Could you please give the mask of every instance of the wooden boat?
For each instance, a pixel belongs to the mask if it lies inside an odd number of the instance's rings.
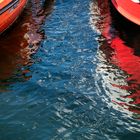
[[[28,0],[0,0],[0,34],[4,31],[9,27],[11,27],[9,26],[13,24],[11,23],[15,23],[14,22],[18,17],[25,6],[27,1]]]
[[[113,4],[119,13],[121,14],[126,18],[134,23],[138,25],[140,25],[140,3],[134,2],[134,0],[111,0]]]

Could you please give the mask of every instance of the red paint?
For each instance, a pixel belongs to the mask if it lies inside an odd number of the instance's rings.
[[[140,25],[140,4],[132,2],[131,0],[112,0],[112,2],[113,4],[120,14],[121,14],[129,20],[139,25]]]
[[[0,33],[2,33],[4,31],[16,20],[23,9],[25,7],[27,0],[19,0],[19,1],[12,6],[12,8],[10,5],[10,8],[3,12],[0,16]],[[15,1],[16,0],[11,1],[13,0],[3,0],[0,4],[0,11],[1,11],[7,6],[11,3],[11,6]]]

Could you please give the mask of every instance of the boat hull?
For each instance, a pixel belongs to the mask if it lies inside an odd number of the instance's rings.
[[[140,4],[135,3],[130,0],[111,0],[113,4],[119,13],[132,22],[138,25],[140,25],[140,13],[139,15],[140,11]]]
[[[13,1],[9,1],[11,2],[1,8],[0,11],[0,34],[3,33],[6,29],[10,27],[18,17],[24,8],[26,4],[27,0],[11,0]]]

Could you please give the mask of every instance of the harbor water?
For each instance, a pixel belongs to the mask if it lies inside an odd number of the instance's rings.
[[[29,0],[23,12],[19,18],[10,29],[0,36],[0,140],[140,140],[140,58],[139,53],[140,43],[140,28],[124,19],[115,11],[111,3],[107,0],[55,0]]]

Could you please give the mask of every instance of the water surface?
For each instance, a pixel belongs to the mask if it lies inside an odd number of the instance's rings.
[[[138,52],[139,28],[133,25],[127,25],[125,30],[122,23],[119,22],[121,18],[114,19],[116,13],[113,11],[107,0],[103,2],[94,0],[57,0],[56,2],[50,1],[46,2],[44,1],[30,0],[22,16],[12,28],[0,38],[0,93],[0,139],[5,140],[60,140],[64,139],[69,140],[107,140],[112,139],[125,140],[140,139],[139,128],[139,89],[140,85],[139,64],[140,60]],[[127,32],[129,27],[133,28]],[[134,28],[136,32],[134,34]]]

